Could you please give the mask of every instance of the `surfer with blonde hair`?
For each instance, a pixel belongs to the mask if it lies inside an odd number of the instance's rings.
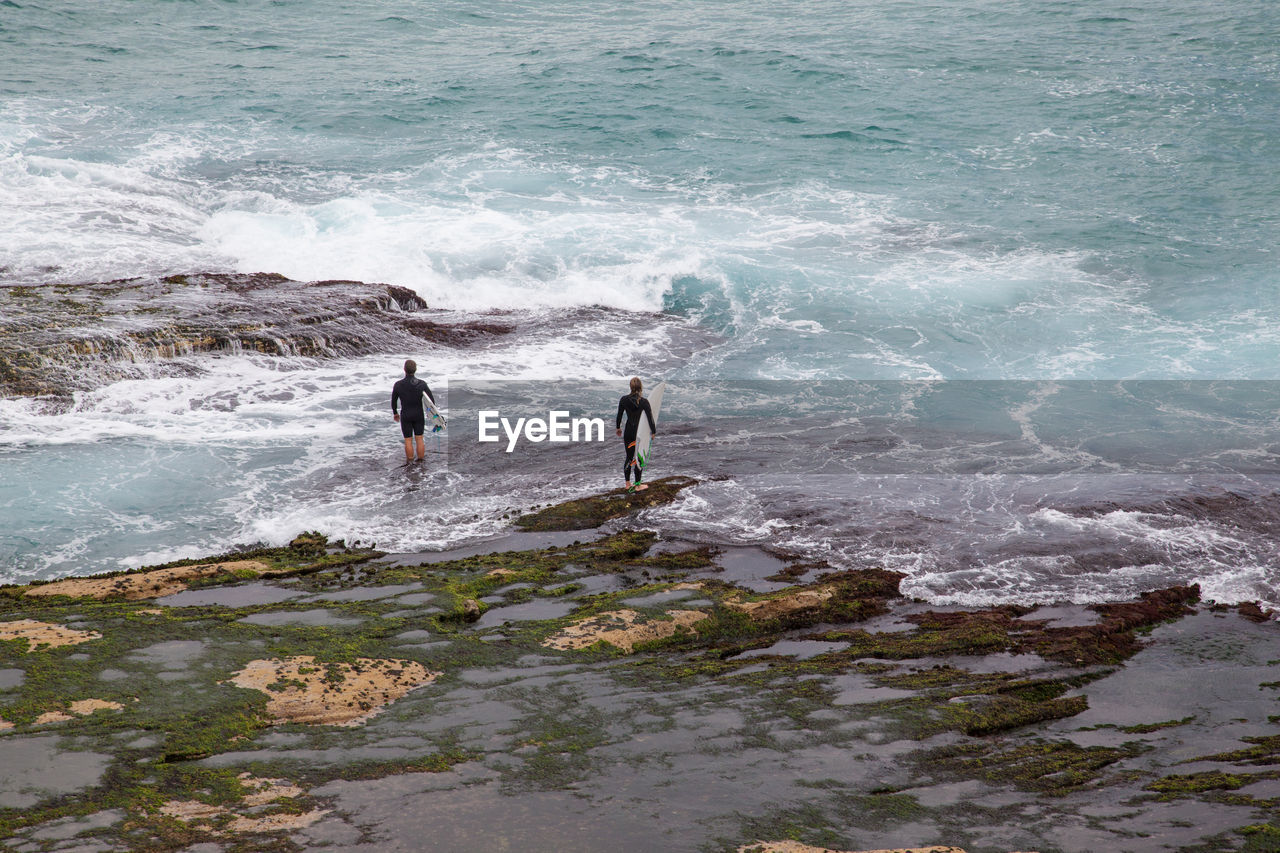
[[[630,393],[621,397],[618,406],[615,426],[617,435],[623,437],[626,456],[624,464],[624,476],[628,490],[644,490],[649,487],[641,483],[643,469],[636,458],[637,442],[637,435],[641,422],[640,417],[642,412],[646,416],[651,436],[657,434],[655,421],[649,401],[642,396],[642,382],[637,376],[630,379]],[[624,412],[627,418],[625,432],[622,426]],[[631,482],[633,473],[635,482],[633,487]]]

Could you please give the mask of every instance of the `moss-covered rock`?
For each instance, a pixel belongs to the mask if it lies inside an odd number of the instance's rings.
[[[674,476],[656,480],[648,484],[649,488],[643,491],[630,491],[621,489],[566,502],[518,517],[514,523],[522,529],[533,531],[565,531],[595,528],[608,521],[630,515],[643,509],[672,502],[683,489],[695,485],[698,481],[690,477]]]

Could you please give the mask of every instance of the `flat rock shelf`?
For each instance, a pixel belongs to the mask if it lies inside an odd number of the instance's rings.
[[[932,851],[1275,850],[1280,844],[1280,717],[1276,620],[1257,606],[1233,610],[1202,605],[1195,585],[1152,591],[1130,601],[1091,606],[939,608],[901,596],[898,573],[875,569],[845,571],[759,552],[761,565],[782,564],[768,593],[733,582],[744,549],[667,540],[659,530],[629,528],[639,510],[674,499],[692,480],[670,477],[638,497],[613,492],[549,507],[516,522],[529,531],[584,530],[582,537],[526,535],[527,549],[387,556],[304,534],[284,548],[247,550],[104,576],[0,589],[0,834],[14,850],[361,850],[754,851],[774,853],[903,849]]]

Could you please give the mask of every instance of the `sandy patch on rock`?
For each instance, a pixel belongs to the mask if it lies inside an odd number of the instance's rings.
[[[279,798],[293,799],[305,793],[303,789],[283,779],[273,778],[260,778],[254,777],[249,773],[245,772],[238,775],[241,784],[251,791],[243,797],[243,803],[247,806],[263,806]]]
[[[259,833],[301,829],[313,824],[328,814],[330,810],[316,809],[305,813],[282,813],[258,817],[238,816],[225,826],[226,831],[233,834],[246,833]]]
[[[0,732],[11,730],[15,727],[14,723],[4,720],[0,720]]]
[[[120,710],[124,707],[122,704],[112,701],[97,699],[85,699],[70,703],[68,707],[74,713],[80,715],[88,715],[100,710]]]
[[[222,806],[208,804],[198,801],[179,801],[175,800],[167,802],[160,806],[159,811],[163,814],[190,823],[200,821],[207,821],[220,815],[229,813],[229,810]]]
[[[647,619],[635,610],[625,609],[602,613],[569,626],[542,642],[544,647],[562,650],[574,650],[587,648],[597,642],[603,641],[630,653],[638,643],[670,637],[683,627],[697,633],[693,626],[709,617],[705,612],[693,610],[666,610],[669,620]]]
[[[387,704],[400,698],[412,690],[433,682],[440,674],[428,670],[419,663],[405,660],[359,658],[355,664],[335,663],[317,664],[313,656],[297,656],[286,659],[258,660],[250,662],[229,681],[238,686],[263,692],[269,696],[267,709],[275,722],[294,722],[346,726],[358,725],[376,714]]]
[[[85,699],[70,703],[66,710],[53,710],[42,713],[34,721],[34,725],[42,725],[65,722],[74,719],[73,715],[86,716],[100,710],[120,710],[124,707],[119,703],[112,701],[97,699]]]
[[[65,722],[73,719],[73,716],[63,711],[48,711],[39,715],[34,722],[35,725],[42,725]]]
[[[20,638],[28,640],[28,651],[33,651],[42,646],[55,647],[74,645],[101,638],[101,634],[96,632],[75,630],[64,626],[27,619],[10,622],[0,623],[0,640]]]
[[[758,842],[740,847],[737,853],[966,853],[962,848],[950,846],[935,846],[920,848],[899,848],[861,851],[840,851],[803,844],[799,842],[787,840],[772,842]]]
[[[756,841],[756,844],[746,844],[737,849],[737,853],[965,853],[964,848],[954,847],[899,847],[877,850],[834,850],[824,847],[815,847],[809,844],[802,844],[798,841]]]
[[[835,596],[836,590],[833,586],[814,589],[807,589],[774,598],[757,601],[725,600],[724,607],[744,613],[754,621],[766,621],[779,618],[800,611],[820,608]]]
[[[131,600],[159,597],[179,592],[187,588],[188,581],[220,574],[247,570],[260,574],[271,571],[267,564],[256,559],[201,564],[100,578],[72,578],[28,588],[24,594],[28,596],[49,596],[62,595],[100,599],[118,596]]]
[[[518,574],[517,570],[502,568],[496,568],[486,573],[486,577],[501,577],[512,576]]]
[[[238,778],[248,791],[237,804],[230,806],[214,805],[192,800],[167,802],[160,806],[160,813],[221,836],[249,833],[260,833],[297,830],[309,826],[328,814],[330,810],[316,809],[302,813],[285,812],[263,815],[246,815],[238,812],[242,809],[262,807],[281,799],[290,800],[303,795],[306,791],[286,780],[270,778],[257,778],[248,773],[241,773]],[[220,829],[214,829],[212,823],[225,816],[232,817]]]

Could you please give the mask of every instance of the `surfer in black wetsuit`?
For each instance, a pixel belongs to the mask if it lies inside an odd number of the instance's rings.
[[[417,363],[410,358],[404,363],[405,377],[394,384],[391,397],[391,404],[394,420],[400,424],[404,438],[404,448],[407,462],[425,461],[425,443],[424,438],[426,413],[423,402],[424,393],[435,405],[434,397],[426,382],[415,377]],[[416,438],[416,460],[414,454],[415,446]]]
[[[656,436],[656,427],[649,401],[642,396],[642,382],[637,376],[630,380],[631,393],[622,397],[619,402],[616,419],[616,434],[623,437],[626,455],[624,466],[624,474],[628,490],[632,490],[631,479],[633,471],[635,478],[635,490],[644,490],[649,487],[640,483],[643,472],[636,459],[637,433],[641,422],[640,417],[642,411],[647,418],[651,435]],[[622,427],[622,419],[625,411],[627,418],[625,433]]]

